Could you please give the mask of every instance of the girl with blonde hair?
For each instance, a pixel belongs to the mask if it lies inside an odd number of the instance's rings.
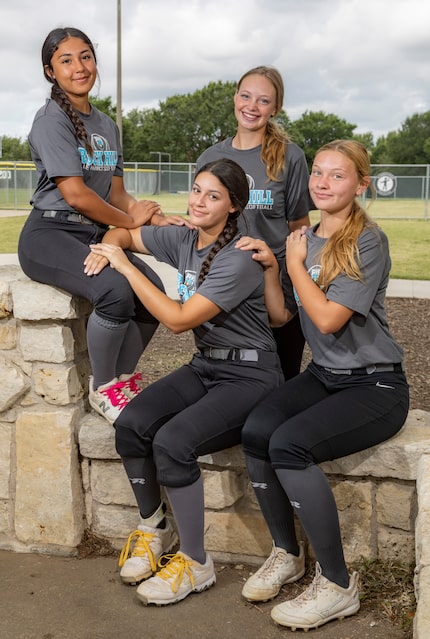
[[[236,134],[207,149],[197,160],[197,170],[206,162],[225,157],[230,158],[238,163],[246,173],[250,188],[250,195],[239,230],[247,235],[264,240],[277,257],[282,282],[286,281],[285,268],[285,238],[289,233],[310,223],[308,212],[314,208],[308,189],[309,173],[304,153],[290,138],[276,119],[283,105],[284,95],[284,85],[279,70],[270,66],[257,66],[247,71],[239,80],[234,97],[234,110],[237,123]],[[292,377],[300,372],[304,340],[297,316],[290,322],[273,330],[285,379]]]
[[[315,578],[310,586],[299,596],[274,607],[271,614],[276,623],[295,629],[315,628],[331,620],[354,614],[360,608],[357,573],[349,574],[344,557],[336,504],[329,483],[318,464],[369,448],[395,435],[406,421],[409,403],[409,389],[403,370],[403,352],[389,331],[384,303],[391,264],[387,236],[371,220],[357,200],[371,185],[369,157],[364,146],[354,140],[338,140],[323,146],[316,154],[309,182],[310,193],[321,214],[320,221],[312,227],[294,231],[286,241],[287,270],[293,285],[302,327],[313,357],[306,370],[271,393],[251,412],[244,427],[242,439],[250,478],[273,539],[272,553],[263,565],[244,585],[242,594],[249,601],[268,600],[278,595],[282,585],[300,579],[305,571],[304,544],[297,540],[293,514],[298,516],[316,558]],[[266,301],[271,321],[276,325],[289,320],[291,313],[285,309],[276,258],[263,242],[242,237],[237,246],[255,251],[253,257],[265,267]]]

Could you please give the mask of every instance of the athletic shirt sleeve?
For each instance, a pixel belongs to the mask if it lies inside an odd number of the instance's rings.
[[[90,114],[80,114],[92,148],[92,154],[89,155],[82,141],[78,141],[72,122],[55,101],[49,99],[36,115],[29,136],[29,144],[38,175],[38,182],[31,201],[35,208],[53,210],[73,210],[71,206],[65,201],[56,185],[55,177],[82,177],[84,183],[105,201],[109,201],[113,176],[123,177],[123,161],[118,128],[111,118],[92,106]]]
[[[320,333],[303,309],[298,298],[297,300],[303,331],[312,352],[312,359],[321,366],[338,369],[345,369],[366,367],[374,364],[397,363],[403,360],[403,350],[390,333],[386,317],[385,298],[391,262],[389,255],[387,236],[378,228],[368,228],[363,231],[358,240],[359,260],[363,277],[362,281],[355,280],[341,273],[329,284],[326,294],[326,298],[354,311],[350,320],[337,332],[326,335]],[[325,240],[316,236],[313,229],[307,229],[308,251],[305,266],[311,278],[317,280],[320,269],[319,256]]]

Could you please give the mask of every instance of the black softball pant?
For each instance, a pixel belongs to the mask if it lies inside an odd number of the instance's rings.
[[[333,374],[311,363],[305,371],[273,391],[249,415],[242,433],[243,446],[246,455],[269,461],[273,469],[303,469],[311,465],[339,458],[368,448],[388,439],[398,432],[406,420],[409,406],[409,388],[403,372],[376,372],[371,374],[345,375]]]
[[[43,210],[33,209],[26,221],[20,236],[18,246],[18,254],[21,267],[25,274],[33,280],[58,287],[74,295],[85,298],[93,304],[98,315],[106,319],[121,323],[134,319],[138,322],[159,324],[157,320],[148,312],[134,293],[125,277],[108,266],[99,275],[88,277],[84,272],[84,261],[89,253],[89,245],[100,242],[107,229],[94,224],[83,224],[42,217]],[[157,288],[164,291],[162,281],[154,271],[130,251],[126,251],[128,258]]]
[[[122,458],[140,458],[153,457],[157,472],[157,480],[160,485],[171,487],[188,486],[201,476],[197,461],[198,456],[216,452],[240,443],[242,427],[251,409],[263,398],[282,382],[282,374],[277,353],[264,353],[265,365],[260,362],[237,362],[209,359],[200,354],[194,355],[191,362],[147,387],[127,405],[115,422],[117,451]]]

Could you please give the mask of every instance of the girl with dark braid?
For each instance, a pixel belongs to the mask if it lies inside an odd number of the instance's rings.
[[[134,230],[114,229],[107,232],[102,243],[91,246],[94,254],[108,258],[111,267],[126,277],[136,294],[154,316],[175,334],[193,329],[197,351],[189,363],[147,387],[128,404],[115,422],[116,446],[130,481],[140,512],[140,523],[128,540],[120,557],[121,577],[125,583],[135,584],[147,579],[137,588],[137,596],[143,603],[163,605],[180,601],[192,592],[199,592],[215,583],[214,565],[204,546],[204,508],[203,483],[197,460],[199,456],[213,453],[240,443],[243,424],[248,414],[258,401],[279,385],[283,377],[264,302],[264,275],[261,267],[250,254],[234,247],[238,239],[237,222],[250,196],[245,172],[232,160],[220,159],[205,165],[197,172],[189,199],[189,218],[194,228],[177,226],[155,227],[147,226]],[[178,290],[180,303],[167,297],[131,264],[120,247],[152,255],[178,269]],[[166,507],[161,498],[160,485],[164,489],[175,519],[180,541],[179,551],[164,558],[157,573],[157,560],[175,545],[177,538],[171,524],[166,518]],[[96,264],[94,273],[99,272],[100,264]]]
[[[114,269],[106,269],[97,277],[87,277],[85,261],[90,253],[89,244],[100,242],[109,227],[135,228],[147,224],[167,224],[175,221],[165,219],[157,202],[143,200],[138,201],[125,190],[123,178],[123,160],[118,128],[113,120],[90,104],[89,97],[97,76],[96,57],[93,44],[83,32],[74,28],[57,28],[50,32],[41,48],[44,77],[52,85],[51,96],[36,114],[28,139],[37,172],[38,182],[31,201],[33,207],[20,236],[18,251],[21,267],[31,279],[58,287],[90,301],[95,307],[88,320],[87,336],[92,375],[90,379],[90,405],[112,423],[126,403],[140,391],[140,375],[134,373],[137,362],[159,323],[136,297],[126,279]],[[128,252],[127,257],[158,289],[163,290],[161,280],[146,264]]]

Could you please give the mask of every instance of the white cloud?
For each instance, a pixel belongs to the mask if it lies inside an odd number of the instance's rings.
[[[414,113],[430,110],[430,75],[428,71],[430,40],[428,33],[430,10],[427,0],[331,0],[129,0],[122,0],[122,103],[124,112],[154,106],[171,95],[193,92],[212,81],[236,81],[248,69],[258,64],[272,64],[278,67],[284,78],[286,93],[284,107],[292,120],[300,117],[305,110],[333,113],[357,125],[357,132],[371,131],[375,137],[400,128],[405,119]],[[51,0],[36,5],[33,0],[16,0],[3,8],[0,29],[1,78],[0,107],[0,134],[25,138],[29,131],[34,113],[48,95],[49,87],[43,77],[40,58],[41,45],[48,32],[58,26],[73,26],[83,29],[97,45],[100,80],[99,97],[111,96],[116,102],[117,0],[77,0],[66,4]]]

